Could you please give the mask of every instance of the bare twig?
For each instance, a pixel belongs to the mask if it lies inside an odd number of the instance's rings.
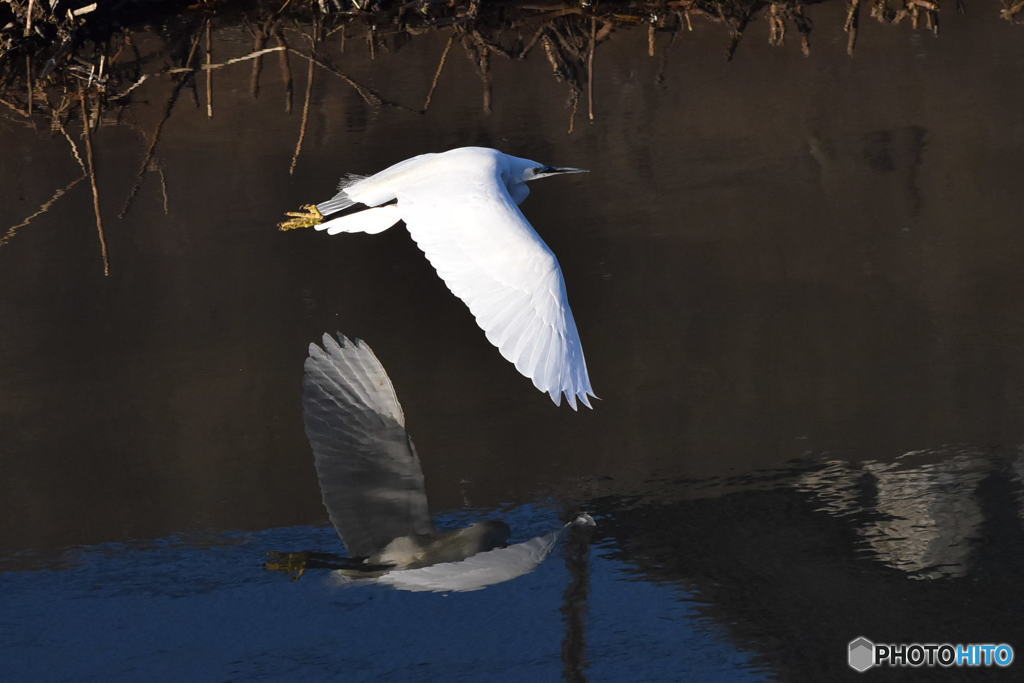
[[[97,96],[95,106],[92,112],[92,117],[89,123],[93,131],[98,129],[102,117],[103,107],[103,99],[101,96]]]
[[[344,73],[310,55],[305,54],[293,48],[287,47],[286,51],[308,60],[317,66],[337,76],[343,80],[354,89],[366,103],[375,106],[380,106],[385,102],[376,93],[354,81]]]
[[[442,72],[446,63],[447,58],[456,37],[454,33],[449,36],[434,75],[423,106],[422,111],[426,112],[429,108],[432,98]]]
[[[1023,0],[1005,9],[1000,11],[1000,16],[1007,21],[1013,21],[1014,17],[1024,9],[1024,0]]]
[[[479,68],[482,84],[482,104],[483,112],[488,115],[492,113],[492,94],[493,90],[490,66],[490,52],[485,49],[479,51]]]
[[[27,108],[28,116],[31,116],[33,112],[33,87],[32,60],[31,55],[26,55],[26,79],[27,101]]]
[[[516,56],[517,59],[524,59],[530,51],[540,39],[546,30],[546,25],[542,25],[537,30],[522,48]]]
[[[271,17],[260,24],[256,30],[251,30],[253,37],[253,50],[251,54],[258,53],[253,64],[250,79],[250,93],[254,100],[258,97],[262,70],[262,51],[266,46],[268,40],[275,20]]]
[[[86,156],[88,172],[92,193],[98,240],[100,245],[104,276],[109,276],[110,270],[108,253],[100,205],[99,191],[97,182],[94,156],[89,123],[89,113],[84,90],[79,87],[79,98],[82,110],[83,124],[83,133],[86,144]]]
[[[310,96],[315,72],[313,63],[309,61],[307,75],[306,94],[302,114],[298,138],[294,149],[289,168],[289,175],[293,175],[300,155],[306,131],[308,120]]]
[[[848,32],[847,51],[848,56],[852,57],[854,53],[859,23],[859,10],[860,0],[848,0],[849,5],[844,26],[844,30]]]
[[[2,98],[0,98],[0,104],[4,105],[13,111],[26,118],[30,116],[29,112]]]
[[[143,84],[150,76],[149,74],[142,74],[132,85],[119,93],[112,95],[107,98],[108,102],[120,100],[125,97],[134,90]]]
[[[206,69],[206,107],[208,119],[213,117],[213,97],[212,80],[213,76],[211,67],[212,63],[212,19],[207,19],[205,28],[206,58],[205,71]]]
[[[593,70],[596,42],[596,24],[597,20],[595,16],[591,16],[591,26],[589,46],[587,60],[587,91],[588,117],[590,121],[594,121],[595,117],[594,111],[593,88],[594,73]]]
[[[165,70],[160,73],[170,74],[191,73],[195,72],[216,70],[227,66],[257,58],[269,53],[287,51],[291,48],[282,45],[263,49],[219,63],[209,63],[203,64],[197,67],[177,67]]]
[[[482,108],[484,113],[488,115],[492,112],[492,84],[490,70],[490,52],[470,35],[463,34],[462,43],[468,59],[474,64],[482,82]]]
[[[293,175],[300,155],[307,127],[310,103],[315,73],[313,59],[308,62],[306,85],[299,134],[289,168],[289,175]],[[317,37],[319,26],[315,24],[313,37],[310,40],[310,47],[312,56],[316,54],[317,44]]]
[[[195,108],[198,109],[201,107],[198,91],[197,81],[190,73],[181,76],[181,83],[185,83],[189,86]],[[197,55],[202,36],[202,30],[197,30],[193,37],[193,41],[184,63],[186,67],[190,66]]]
[[[192,74],[195,70],[189,66],[195,56],[200,37],[197,32],[185,62],[185,67],[179,71],[185,75],[175,85],[165,105],[162,117],[156,126],[136,174],[135,180],[117,218],[123,219],[130,208],[135,197],[143,182],[144,176],[155,153],[163,127],[169,118],[182,90],[192,80]],[[179,73],[177,69],[168,73]]]
[[[200,41],[200,35],[198,31],[193,37],[193,40],[188,53],[184,62],[186,68],[190,67],[197,53]],[[140,55],[137,59],[141,59]],[[173,73],[172,69],[169,73]],[[194,70],[189,68],[189,71]]]
[[[23,37],[27,38],[31,36],[32,30],[33,20],[34,0],[29,0],[26,15],[26,22],[23,34]]]
[[[87,177],[87,174],[82,174],[70,182],[65,186],[56,190],[52,196],[45,202],[33,213],[27,217],[21,222],[8,228],[0,238],[0,247],[6,245],[15,235],[18,230],[30,224],[34,219],[50,210],[54,203],[75,186]]]
[[[571,108],[569,118],[569,123],[567,133],[571,135],[574,132],[576,116],[578,112],[579,100],[579,91],[573,88],[570,92],[570,106]]]
[[[516,56],[500,45],[490,40],[479,31],[475,29],[470,32],[475,42],[482,47],[485,48],[491,52],[507,59],[512,59]]]
[[[165,215],[169,215],[169,196],[167,188],[166,178],[163,169],[158,164],[156,168],[159,177],[162,200],[163,211]]]
[[[88,170],[81,156],[77,145],[60,122],[56,121],[57,128],[65,138],[71,149],[71,153],[84,174],[88,175]]]
[[[293,91],[293,82],[288,55],[291,50],[286,43],[282,31],[279,29],[275,31],[275,39],[280,50],[279,57],[279,63],[282,79],[285,84],[285,109],[286,113],[291,113],[292,109]]]
[[[782,46],[784,42],[786,28],[785,27],[785,9],[782,2],[771,2],[768,11],[769,36],[768,41],[771,46]]]
[[[156,126],[150,140],[149,144],[140,164],[136,177],[118,217],[122,219],[126,216],[141,185],[145,174],[153,157],[162,133],[162,129],[169,117],[185,82],[184,80],[175,87],[169,100],[165,106],[164,114]]]

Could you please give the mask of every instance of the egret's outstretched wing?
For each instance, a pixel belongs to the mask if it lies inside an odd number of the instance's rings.
[[[331,199],[315,206],[325,216],[357,204],[375,207],[395,199],[396,189],[403,184],[403,179],[421,173],[424,163],[438,155],[429,153],[401,161],[369,177],[350,174],[342,178],[339,184],[339,192]]]
[[[360,340],[351,341],[340,334],[337,340],[325,333],[322,349],[315,344],[310,344],[303,385],[303,408],[305,427],[313,452],[322,496],[330,518],[352,556],[368,556],[399,536],[428,533],[433,530],[428,513],[422,471],[411,441],[406,433],[403,413],[387,374],[370,348]]]
[[[577,400],[590,407],[588,396],[593,396],[578,332],[570,309],[563,277],[556,257],[525,218],[493,167],[470,168],[458,167],[440,177],[435,176],[407,185],[398,192],[398,205],[409,232],[451,291],[466,303],[489,340],[524,375],[559,405],[563,392],[575,410]]]
[[[410,570],[392,571],[376,579],[378,583],[387,584],[399,590],[416,591],[473,591],[513,579],[531,572],[544,561],[554,547],[560,534],[560,529],[524,542],[506,547],[479,553],[459,562],[448,562]]]

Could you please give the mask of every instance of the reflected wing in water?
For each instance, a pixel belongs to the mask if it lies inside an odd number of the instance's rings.
[[[522,543],[480,553],[459,562],[442,563],[416,569],[389,572],[375,580],[379,583],[387,584],[397,589],[410,591],[461,592],[480,590],[491,585],[508,581],[533,571],[551,553],[561,532],[557,530]]]
[[[322,349],[315,344],[310,344],[303,385],[303,412],[306,433],[312,448],[323,501],[332,522],[352,556],[369,556],[397,537],[434,531],[428,513],[422,471],[412,443],[406,432],[403,413],[387,374],[370,348],[361,340],[350,340],[339,334],[337,340],[325,333]]]

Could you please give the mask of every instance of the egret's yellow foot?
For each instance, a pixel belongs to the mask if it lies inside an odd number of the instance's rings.
[[[268,559],[264,566],[267,570],[287,572],[292,574],[292,581],[297,581],[305,573],[310,554],[307,552],[294,552],[288,553],[282,552],[270,551],[268,554]]]
[[[296,229],[312,227],[323,222],[324,217],[315,205],[303,205],[300,212],[286,212],[286,216],[291,218],[278,224],[279,230],[286,231]]]

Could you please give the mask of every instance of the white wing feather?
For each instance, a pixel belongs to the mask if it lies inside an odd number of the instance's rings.
[[[364,342],[324,334],[322,347],[310,344],[303,385],[303,414],[307,436],[311,444],[323,501],[333,524],[352,556],[365,556],[377,552],[393,539],[401,536],[430,533],[434,530],[428,512],[422,471],[412,443],[405,429],[404,415],[388,376],[373,352]]]
[[[447,592],[452,591],[462,592],[479,590],[491,585],[508,581],[531,572],[544,561],[554,547],[560,534],[560,530],[507,547],[479,553],[462,561],[437,564],[416,569],[392,571],[376,579],[377,583],[387,584],[398,590]]]
[[[467,305],[492,345],[540,390],[549,394],[557,406],[563,393],[575,410],[577,399],[590,408],[589,397],[593,395],[577,329],[569,304],[563,277],[557,259],[523,215],[494,168],[484,169],[458,169],[441,178],[434,177],[402,187],[398,192],[398,207],[411,235],[451,291]]]
[[[382,232],[401,220],[401,215],[396,205],[387,205],[379,207],[366,209],[329,220],[314,226],[316,230],[321,231],[326,230],[329,235],[333,235],[341,233],[359,233],[376,234]]]

